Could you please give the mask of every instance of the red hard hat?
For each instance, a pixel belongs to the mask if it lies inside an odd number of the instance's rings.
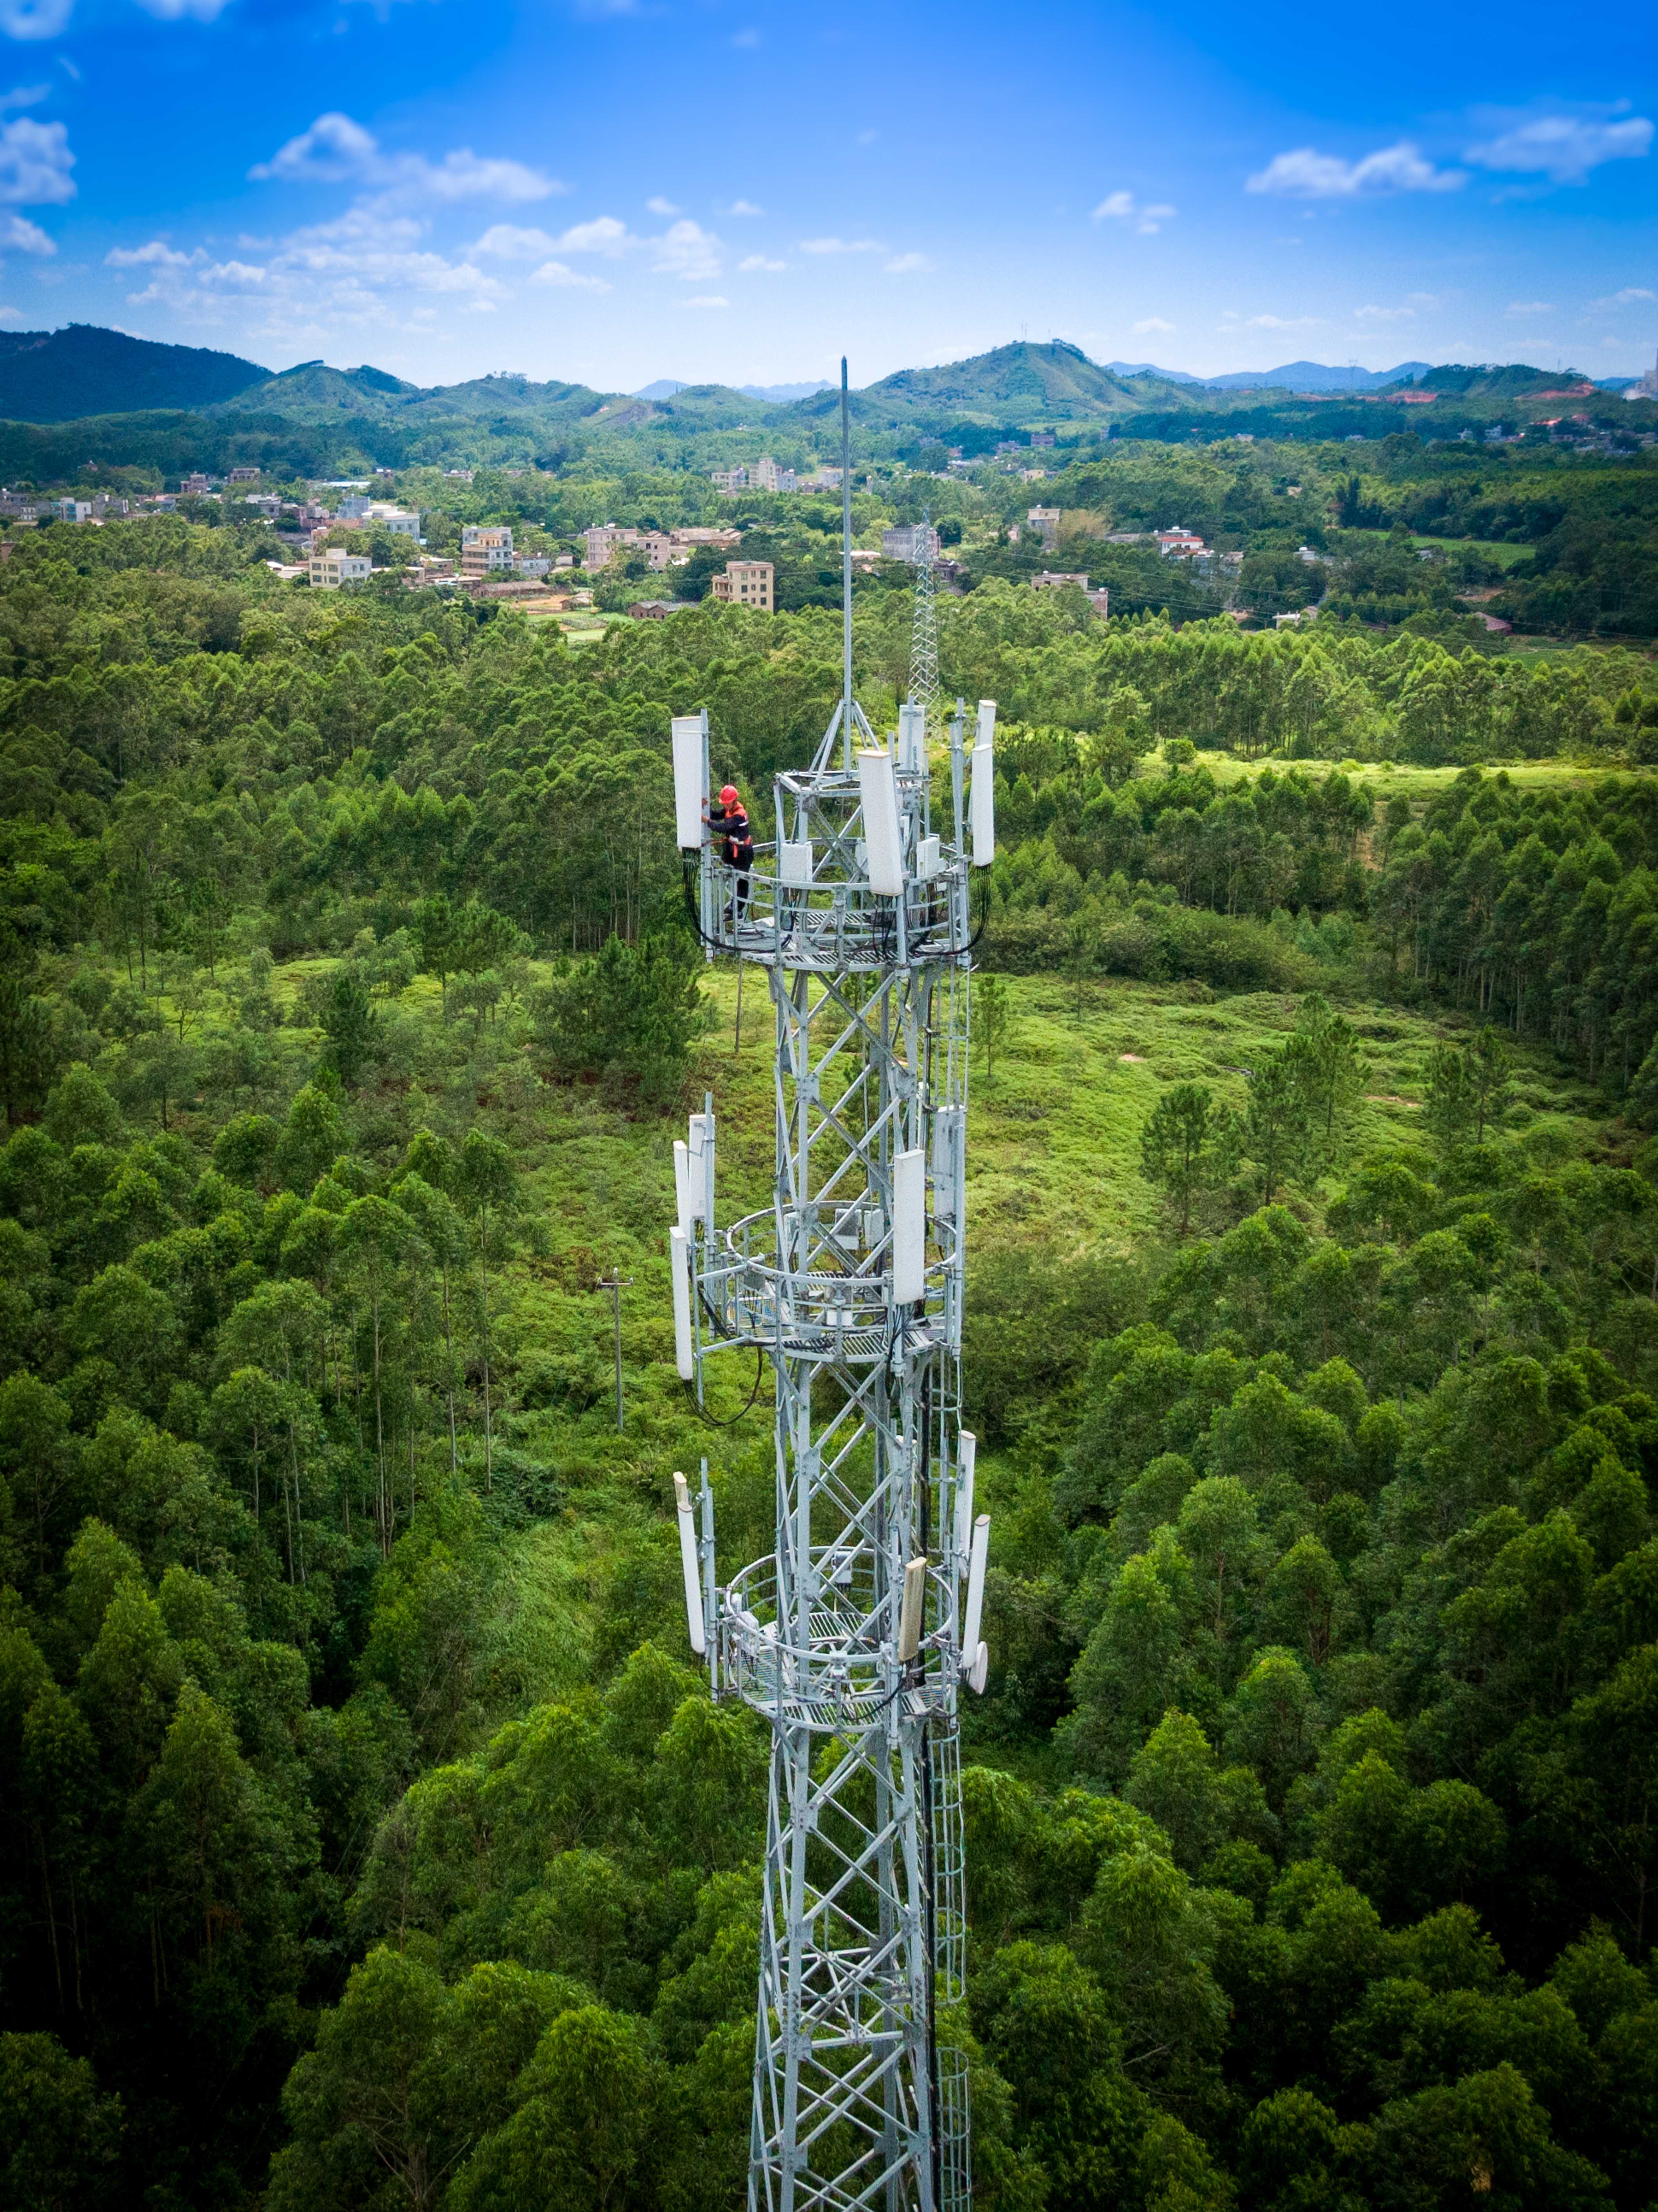
[[[724,806],[730,807],[738,803],[739,795],[736,787],[728,784],[722,787],[720,795],[720,802]]]

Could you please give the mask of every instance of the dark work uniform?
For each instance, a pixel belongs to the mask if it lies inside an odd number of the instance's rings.
[[[746,910],[750,895],[750,874],[755,856],[755,846],[749,817],[740,801],[729,810],[716,805],[710,811],[710,830],[721,839],[721,862],[734,872],[734,919],[740,921]]]

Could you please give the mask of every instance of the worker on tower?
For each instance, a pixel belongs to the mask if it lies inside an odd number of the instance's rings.
[[[727,908],[734,926],[744,919],[750,896],[750,876],[755,856],[755,846],[749,817],[736,787],[728,783],[720,789],[718,806],[709,813],[709,826],[721,839],[720,860],[733,873],[733,896]]]

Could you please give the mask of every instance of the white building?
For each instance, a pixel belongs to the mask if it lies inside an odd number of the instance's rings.
[[[79,524],[90,521],[94,510],[91,502],[65,498],[52,503],[51,511],[63,521]]]
[[[715,489],[728,495],[745,489],[761,490],[775,493],[792,492],[799,489],[794,471],[776,463],[770,456],[765,456],[755,462],[711,472]]]
[[[1035,506],[1028,509],[1027,522],[1038,532],[1045,548],[1052,545],[1057,542],[1062,510],[1054,507]]]
[[[478,576],[512,572],[514,567],[512,529],[506,526],[463,526],[460,569],[464,575]]]
[[[1190,532],[1180,525],[1170,530],[1157,532],[1156,540],[1159,554],[1164,557],[1199,557],[1206,556],[1209,550],[1199,535]]]
[[[365,580],[371,574],[371,562],[367,556],[351,553],[342,548],[327,548],[313,552],[307,565],[312,588],[337,589],[346,584]]]
[[[617,546],[634,546],[640,542],[641,533],[636,530],[608,524],[590,528],[584,532],[585,548],[584,567],[591,571],[608,565]]]
[[[363,519],[392,536],[403,535],[418,542],[420,536],[420,517],[418,512],[404,510],[393,504],[378,501],[368,503]]]

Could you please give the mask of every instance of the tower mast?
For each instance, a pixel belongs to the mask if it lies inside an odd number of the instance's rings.
[[[750,905],[739,915],[700,817],[708,775],[706,714],[674,722],[678,842],[700,873],[699,927],[710,955],[729,953],[764,970],[775,1015],[775,1178],[769,1206],[716,1230],[714,1114],[695,1115],[676,1161],[680,1217],[671,1233],[677,1360],[700,1395],[707,1360],[730,1348],[759,1348],[775,1375],[775,1549],[718,1588],[706,1474],[699,1539],[690,1492],[677,1477],[690,1641],[708,1658],[716,1696],[740,1695],[772,1730],[748,2203],[758,2212],[970,2212],[963,1998],[965,1937],[957,1694],[962,1680],[981,1691],[988,1660],[979,1634],[989,1522],[973,1510],[975,1438],[960,1426],[970,872],[992,860],[992,702],[978,710],[969,832],[965,715],[951,720],[948,818],[934,828],[930,762],[921,717],[908,708],[886,744],[875,739],[851,686],[850,472],[842,363],[843,694],[811,766],[774,778],[775,841],[757,848]]]

